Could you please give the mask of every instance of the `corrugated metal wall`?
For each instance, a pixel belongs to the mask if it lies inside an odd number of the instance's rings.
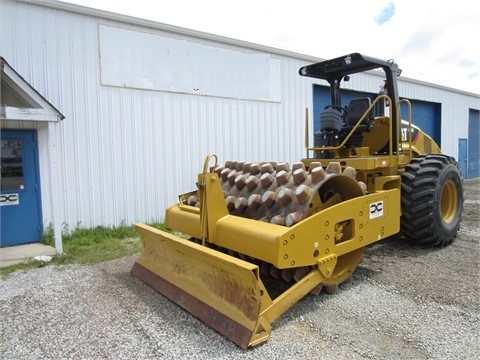
[[[47,154],[41,154],[42,199],[45,224],[49,225],[51,210],[49,183],[51,176],[57,176],[58,192],[63,193],[60,213],[64,213],[64,222],[70,228],[77,226],[117,225],[123,221],[129,224],[136,221],[163,221],[165,207],[175,202],[178,194],[195,189],[196,174],[202,169],[204,157],[212,152],[218,154],[220,162],[233,159],[250,161],[273,160],[294,162],[303,156],[304,108],[310,105],[311,81],[303,79],[298,81],[297,70],[305,62],[282,57],[282,72],[288,75],[282,79],[281,102],[242,100],[164,92],[100,86],[98,23],[105,23],[135,29],[140,27],[25,3],[8,2],[2,8],[2,44],[1,53],[18,72],[65,115],[65,120],[55,126],[55,139],[50,140],[57,146],[58,174],[49,174]],[[45,125],[4,122],[3,127],[38,127],[40,146],[47,148],[48,134]],[[166,34],[159,30],[148,29],[154,33]]]
[[[311,62],[309,57],[284,56],[281,52],[271,55],[280,60],[280,102],[259,101],[102,86],[100,82],[99,39],[98,24],[105,24],[214,45],[215,41],[162,30],[161,26],[147,28],[136,22],[129,23],[21,2],[2,1],[0,53],[27,81],[67,117],[52,130],[44,124],[1,123],[4,128],[38,128],[40,147],[40,164],[44,223],[47,227],[52,218],[51,190],[62,193],[58,213],[63,214],[63,221],[70,229],[76,226],[117,225],[121,223],[163,221],[165,207],[177,201],[177,194],[195,189],[196,174],[202,169],[204,156],[216,152],[221,163],[228,160],[264,161],[269,160],[295,162],[304,156],[304,120],[305,106],[312,110],[312,80],[298,76],[298,67]],[[399,88],[403,96],[452,104],[442,108],[442,142],[447,153],[457,154],[457,137],[467,137],[468,101],[474,101],[465,96],[416,84],[402,83]],[[376,91],[381,81],[376,75],[364,75],[360,83],[349,83],[350,87],[360,91]],[[49,173],[51,147],[55,147],[56,159],[55,173]],[[52,177],[56,179],[57,189],[49,189]],[[220,44],[236,50],[243,50],[236,45]],[[251,48],[243,51],[261,52]]]

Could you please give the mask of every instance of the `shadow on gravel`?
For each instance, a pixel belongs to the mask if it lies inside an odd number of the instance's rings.
[[[445,248],[437,247],[431,247],[421,246],[410,241],[406,238],[400,235],[396,235],[366,247],[364,254],[364,258],[362,262],[359,266],[359,268],[364,268],[366,267],[375,272],[377,272],[372,264],[379,263],[382,265],[401,262],[405,261],[405,259],[412,259],[425,257],[437,252],[441,251]],[[382,270],[380,267],[378,271]]]
[[[174,343],[189,343],[188,348],[194,348],[201,352],[201,349],[207,349],[206,351],[218,350],[220,354],[229,354],[241,349],[239,347],[215,330],[207,325],[195,316],[130,273],[136,259],[136,256],[132,261],[127,271],[117,273],[115,276],[129,294],[129,301],[138,313],[135,326],[139,329],[138,330],[157,351],[157,354],[161,357],[165,356],[162,349],[164,342],[170,343],[174,337]],[[218,343],[222,343],[222,347],[218,349]],[[206,337],[210,340],[208,342],[204,341]]]
[[[422,246],[414,243],[403,236],[397,235],[388,238],[384,240],[373,244],[366,248],[365,251],[366,254],[373,254],[385,256],[391,256],[404,258],[405,257],[417,257],[432,253],[433,252],[441,251],[444,248],[438,247],[434,247]]]

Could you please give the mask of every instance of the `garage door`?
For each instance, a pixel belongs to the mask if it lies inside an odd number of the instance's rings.
[[[468,142],[467,172],[468,178],[480,177],[480,115],[480,111],[476,110],[470,109],[469,114]]]
[[[428,135],[441,147],[441,105],[437,103],[427,102],[416,100],[410,100],[412,108],[412,122]],[[405,119],[408,117],[408,110],[406,104],[402,104],[401,109],[402,118]]]

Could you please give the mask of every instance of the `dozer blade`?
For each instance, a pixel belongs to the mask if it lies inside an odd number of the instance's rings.
[[[142,252],[132,268],[131,273],[162,294],[194,315],[241,347],[246,348],[260,338],[253,333],[258,333],[258,322],[261,309],[261,296],[268,296],[260,289],[264,289],[260,279],[258,266],[230,256],[143,224],[134,224],[140,234],[142,242]],[[268,338],[270,330],[268,326],[262,328],[263,333],[262,340]]]

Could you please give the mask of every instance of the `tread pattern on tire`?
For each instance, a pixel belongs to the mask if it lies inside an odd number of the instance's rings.
[[[441,154],[430,154],[416,157],[406,166],[405,171],[402,175],[402,207],[401,228],[402,234],[417,244],[428,246],[447,246],[454,240],[460,224],[463,207],[463,180],[456,160],[452,157]],[[439,203],[441,190],[449,179],[455,184],[457,192],[457,206],[455,218],[450,224],[445,224],[441,218]]]

